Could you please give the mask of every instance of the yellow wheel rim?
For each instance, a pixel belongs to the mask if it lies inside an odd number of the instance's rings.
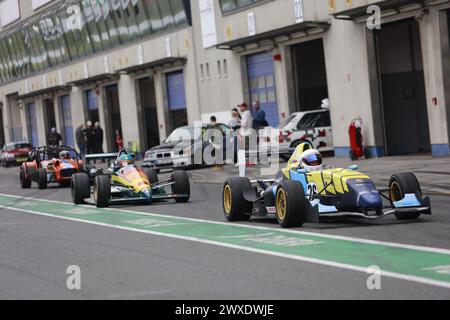
[[[401,189],[399,185],[396,181],[395,181],[391,183],[390,190],[390,197],[392,201],[400,201],[402,198],[402,194]]]
[[[285,219],[286,215],[286,194],[284,190],[283,189],[279,189],[277,193],[276,202],[276,209],[278,218],[282,221]]]
[[[228,215],[231,213],[232,203],[232,198],[231,187],[228,185],[226,185],[224,189],[223,200],[224,209],[227,215]]]

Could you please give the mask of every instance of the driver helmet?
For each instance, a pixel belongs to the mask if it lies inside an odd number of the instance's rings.
[[[69,151],[65,150],[63,152],[62,150],[59,154],[59,158],[62,159],[70,159],[70,155]]]
[[[323,170],[323,162],[322,155],[317,150],[313,149],[309,149],[304,152],[301,156],[301,160],[300,160],[302,168],[309,172],[319,171]]]
[[[133,162],[134,158],[132,154],[124,153],[123,153],[119,156],[119,160],[122,166],[123,166],[135,163]]]

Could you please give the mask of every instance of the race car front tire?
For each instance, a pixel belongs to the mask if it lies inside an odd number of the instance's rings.
[[[392,175],[389,183],[390,195],[390,200],[393,202],[402,200],[406,194],[417,194],[422,195],[422,191],[419,182],[417,178],[414,173],[409,172],[404,173],[400,173]],[[420,212],[414,212],[410,213],[396,213],[395,215],[398,220],[411,220],[419,218],[421,214]]]
[[[47,189],[47,182],[48,184],[47,177],[47,173],[45,169],[43,168],[39,168],[36,172],[36,181],[38,185],[38,188],[42,190]]]
[[[23,172],[21,168],[20,173],[20,180],[21,188],[23,189],[27,189],[31,188],[32,181],[29,179],[28,179],[25,177]]]
[[[154,184],[159,182],[159,181],[156,170],[151,168],[144,168],[143,171],[145,173],[149,180],[150,184]]]
[[[172,179],[174,183],[172,186],[172,191],[173,195],[176,195],[175,201],[178,203],[185,203],[189,201],[190,197],[190,183],[189,178],[185,170],[178,170],[173,172]],[[179,196],[179,195],[183,195],[184,196]]]
[[[305,221],[306,207],[306,199],[303,187],[300,183],[287,180],[282,180],[277,188],[276,197],[276,215],[278,222],[282,228],[287,228],[302,227]]]
[[[111,198],[111,188],[110,177],[106,175],[100,175],[95,178],[94,187],[94,202],[97,208],[104,208],[109,207]]]
[[[71,185],[71,191],[73,203],[78,205],[79,204],[83,204],[85,199],[89,198],[90,196],[90,184],[89,175],[85,173],[77,173],[72,176]]]
[[[222,200],[224,213],[225,217],[228,221],[234,222],[243,221],[248,221],[251,217],[252,203],[245,200],[243,193],[245,189],[250,189],[252,186],[250,181],[248,178],[240,177],[232,177],[227,179],[224,185],[223,190],[223,196]]]

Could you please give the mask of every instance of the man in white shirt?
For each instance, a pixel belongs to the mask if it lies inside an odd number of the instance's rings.
[[[250,143],[251,139],[250,139],[253,133],[253,118],[251,113],[248,109],[248,105],[244,102],[243,103],[239,105],[240,110],[242,119],[241,120],[241,127],[239,133],[240,150],[241,149],[249,150],[250,148]]]
[[[252,134],[253,122],[253,118],[251,113],[248,109],[248,106],[245,102],[240,105],[239,106],[241,113],[241,117],[242,117],[241,121],[241,125],[240,134],[243,136],[248,136]]]

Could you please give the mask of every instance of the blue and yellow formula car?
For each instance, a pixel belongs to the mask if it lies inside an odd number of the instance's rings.
[[[371,220],[375,220],[393,214],[400,220],[416,219],[422,214],[431,214],[431,206],[429,197],[423,197],[420,185],[414,173],[401,173],[392,175],[387,189],[377,189],[373,181],[366,175],[356,171],[358,167],[323,169],[321,154],[305,143],[298,146],[284,169],[272,180],[261,180],[251,181],[245,177],[232,177],[227,179],[223,188],[223,208],[226,219],[230,221],[242,221],[249,220],[251,216],[275,216],[282,228],[300,227],[306,222],[320,222],[326,219],[342,217],[357,217]]]
[[[134,155],[122,149],[119,153],[116,161],[106,170],[92,168],[88,173],[78,173],[72,176],[71,185],[71,193],[74,204],[83,204],[93,199],[92,203],[101,208],[108,207],[113,204],[136,202],[150,204],[155,201],[173,199],[178,203],[184,203],[189,201],[190,195],[190,184],[189,179],[185,171],[175,171],[169,180],[165,181],[159,181],[155,170],[148,168],[142,169],[137,167],[134,163]]]

